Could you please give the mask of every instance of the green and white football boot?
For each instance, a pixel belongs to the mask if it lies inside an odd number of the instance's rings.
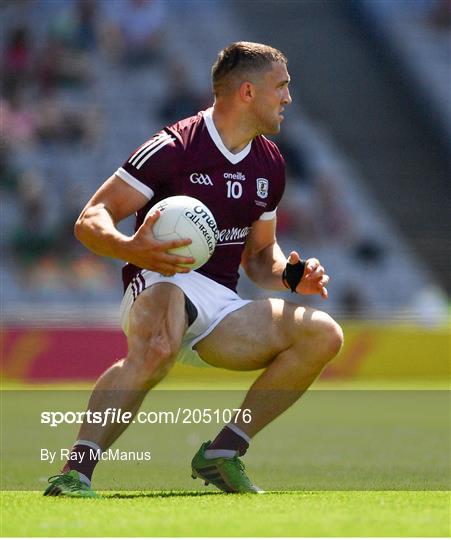
[[[253,484],[245,473],[245,465],[237,456],[230,458],[223,457],[207,459],[203,456],[211,441],[202,444],[200,448],[193,458],[191,463],[193,479],[200,478],[205,481],[205,485],[212,484],[221,490],[228,493],[263,493],[265,492]]]
[[[70,471],[53,476],[48,479],[49,485],[44,492],[44,496],[61,496],[77,498],[98,498],[99,496],[91,489],[90,485],[85,482],[80,478],[80,474],[74,470],[70,470]]]

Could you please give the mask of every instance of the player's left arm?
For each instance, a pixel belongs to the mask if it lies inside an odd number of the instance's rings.
[[[295,251],[290,252],[288,259],[284,254],[277,242],[276,235],[276,218],[269,220],[259,220],[253,223],[251,231],[247,239],[245,248],[241,260],[241,264],[249,278],[260,287],[273,290],[285,290],[286,288],[282,279],[283,273],[287,264],[296,264],[300,259],[299,253]],[[296,288],[296,292],[300,294],[319,294],[324,298],[328,298],[328,292],[326,286],[330,279],[324,268],[316,258],[308,258],[305,263],[305,268],[301,279]]]

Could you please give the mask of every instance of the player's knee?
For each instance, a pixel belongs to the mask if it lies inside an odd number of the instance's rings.
[[[167,338],[160,336],[154,336],[149,341],[142,354],[137,355],[133,354],[129,354],[128,361],[132,363],[138,379],[143,385],[161,380],[170,370],[174,363],[176,355],[178,351],[178,344],[173,343]]]
[[[340,325],[336,321],[331,318],[331,320],[327,334],[327,344],[329,353],[332,359],[338,354],[341,349],[344,342],[344,338],[343,331]]]
[[[341,348],[343,343],[343,332],[339,324],[331,317],[326,313],[319,311],[313,311],[312,315],[306,332],[300,335],[296,343],[299,347],[300,357],[305,362],[317,365],[318,369],[322,369],[325,365],[337,355]]]
[[[318,325],[318,332],[314,341],[314,349],[318,352],[314,356],[317,362],[324,366],[338,354],[343,344],[343,331],[340,325],[336,322],[328,314],[323,314],[320,325]]]
[[[176,344],[166,337],[158,336],[151,339],[148,345],[144,361],[145,365],[149,372],[165,373],[170,369],[175,359],[175,357],[178,351],[178,344]]]

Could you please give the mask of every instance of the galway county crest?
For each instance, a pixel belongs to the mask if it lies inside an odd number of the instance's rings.
[[[256,182],[257,184],[257,193],[258,197],[263,198],[267,198],[268,196],[268,192],[269,182],[267,179],[263,178],[257,178]]]

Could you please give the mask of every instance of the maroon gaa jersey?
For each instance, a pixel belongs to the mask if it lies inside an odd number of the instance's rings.
[[[195,271],[235,291],[239,275],[238,271],[245,242],[255,220],[269,220],[275,218],[276,208],[283,194],[285,182],[285,163],[276,145],[263,136],[258,136],[237,154],[231,153],[224,145],[212,119],[212,107],[162,130],[134,151],[115,174],[128,184],[149,198],[149,202],[136,213],[136,231],[142,223],[148,211],[154,204],[167,197],[177,195],[191,196],[200,200],[210,208],[216,220],[219,234],[215,251],[207,263]],[[123,271],[124,289],[141,269],[128,263]]]

